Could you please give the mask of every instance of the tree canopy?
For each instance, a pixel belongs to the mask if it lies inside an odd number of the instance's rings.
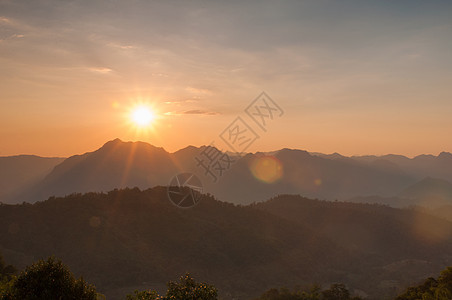
[[[144,291],[135,291],[133,295],[128,295],[126,300],[155,300],[159,299],[170,300],[184,300],[188,299],[205,300],[214,300],[218,299],[218,293],[217,289],[213,286],[206,283],[200,283],[196,282],[194,278],[188,273],[183,276],[181,276],[179,282],[169,281],[167,284],[167,289],[166,296],[160,296],[157,292],[152,290]]]
[[[396,300],[415,300],[419,299],[428,300],[448,300],[452,299],[452,267],[449,267],[442,271],[440,275],[437,279],[430,277],[423,283],[417,286],[410,287],[402,294],[397,297]]]
[[[16,277],[14,277],[8,282],[4,284],[0,295],[0,299],[5,300],[42,300],[46,299],[73,300],[94,300],[98,299],[98,295],[94,286],[90,285],[82,278],[76,279],[67,266],[62,263],[62,261],[50,256],[47,260],[40,260],[29,266]]]

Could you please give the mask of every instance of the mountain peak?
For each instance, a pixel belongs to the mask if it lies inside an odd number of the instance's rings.
[[[278,151],[277,150],[278,154],[291,153],[292,153],[296,154],[294,153],[303,154],[308,156],[312,156],[307,151],[298,149],[284,148],[282,149]]]
[[[121,147],[129,147],[133,146],[135,147],[144,148],[161,151],[162,152],[166,152],[165,148],[155,146],[147,142],[139,141],[128,141],[126,142],[118,138],[115,139],[110,141],[106,143],[100,148],[96,151],[103,150],[111,150],[115,148]]]
[[[452,154],[448,152],[441,152],[438,157],[440,159],[452,159]]]
[[[106,142],[102,147],[102,148],[107,147],[109,147],[124,143],[121,139],[117,138],[116,139]]]

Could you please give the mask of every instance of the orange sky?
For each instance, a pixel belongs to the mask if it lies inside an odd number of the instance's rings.
[[[263,90],[284,110],[284,115],[270,124],[267,132],[259,131],[260,138],[247,150],[268,151],[288,147],[326,153],[338,152],[345,155],[394,153],[412,156],[424,153],[452,152],[451,127],[452,100],[451,22],[452,4],[441,1],[380,1],[352,1],[330,2],[288,1],[278,5],[272,1],[251,1],[243,4],[196,1],[182,2],[165,1],[159,2],[137,1],[132,5],[113,1],[79,2],[39,1],[28,2],[1,1],[0,9],[0,155],[33,154],[44,156],[68,156],[95,150],[110,139],[142,140],[174,152],[190,144],[198,146],[218,141],[220,133],[238,116],[246,117],[244,110]],[[130,107],[141,102],[151,103],[158,117],[150,129],[137,133],[128,117]]]

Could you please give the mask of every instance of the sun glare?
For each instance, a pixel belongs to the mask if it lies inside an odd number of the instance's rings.
[[[155,115],[151,108],[147,106],[142,105],[134,108],[131,112],[131,119],[134,124],[139,127],[146,127],[152,124],[153,120],[155,119]]]

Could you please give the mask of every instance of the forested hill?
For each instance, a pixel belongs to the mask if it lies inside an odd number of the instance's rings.
[[[311,200],[296,196],[280,196],[260,205],[238,206],[216,200],[211,196],[204,196],[198,205],[190,209],[178,209],[168,201],[166,187],[157,187],[143,191],[136,189],[116,190],[106,193],[73,194],[63,198],[54,198],[34,204],[0,205],[0,250],[8,261],[19,268],[52,254],[63,259],[77,275],[82,275],[110,299],[121,299],[136,288],[143,289],[149,288],[162,289],[167,281],[189,271],[201,280],[208,281],[217,286],[225,299],[232,298],[249,299],[274,286],[292,286],[317,282],[326,285],[333,282],[344,282],[352,289],[360,290],[377,299],[385,295],[393,296],[404,287],[439,271],[452,262],[450,256],[452,252],[451,223],[417,212],[380,206]],[[429,224],[428,231],[423,230],[425,224]]]

